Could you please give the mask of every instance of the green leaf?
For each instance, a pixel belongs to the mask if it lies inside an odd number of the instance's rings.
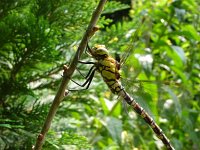
[[[166,86],[164,87],[163,87],[166,92],[170,95],[175,105],[175,108],[177,113],[179,117],[180,119],[181,117],[182,111],[181,106],[179,100],[177,96],[174,92],[173,90]]]
[[[180,69],[174,66],[170,66],[170,67],[181,79],[183,83],[187,83],[187,77],[185,73]]]
[[[0,124],[0,127],[10,128],[11,130],[12,126],[9,124]]]
[[[178,57],[181,61],[183,63],[180,64],[178,59],[173,59],[178,61],[175,61],[175,66],[176,64],[177,63],[180,65],[176,65],[180,67],[180,66],[183,67],[181,66],[186,64],[186,59],[184,51],[181,47],[172,45],[171,47],[174,51],[176,53],[175,57],[173,58],[178,58],[176,56],[178,56]]]
[[[109,103],[108,105],[109,101],[102,97],[98,100],[100,100],[102,108],[104,112],[105,115],[106,113],[106,116],[109,112],[109,105],[108,107]],[[106,101],[107,101],[107,102],[106,103]]]
[[[121,143],[121,139],[122,127],[122,121],[116,118],[110,117],[106,117],[106,121],[103,123],[104,125],[105,126],[112,137],[117,143]]]
[[[197,31],[193,25],[185,25],[183,28],[182,33],[188,37],[190,41],[191,40],[195,40],[199,41],[200,40],[200,36]]]
[[[103,14],[111,13],[115,13],[114,12],[129,8],[130,8],[130,6],[116,1],[108,1],[106,6],[105,7],[104,12],[103,10]]]

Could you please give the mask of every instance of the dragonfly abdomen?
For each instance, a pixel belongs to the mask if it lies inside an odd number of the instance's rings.
[[[126,91],[122,88],[122,90],[117,94],[121,97],[131,106],[132,106],[132,107],[135,111],[137,113],[143,118],[145,122],[149,124],[149,125],[152,129],[156,135],[166,146],[168,150],[174,150],[173,146],[171,145],[169,140],[163,132],[161,128],[157,125],[150,115],[137,103]]]
[[[111,90],[113,94],[118,94],[122,89],[123,91],[123,88],[119,82],[118,80],[104,80],[108,86],[110,90]]]

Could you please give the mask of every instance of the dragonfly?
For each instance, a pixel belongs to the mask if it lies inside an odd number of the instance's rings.
[[[89,71],[85,78],[86,78],[86,81],[82,84],[80,84],[73,80],[72,81],[78,85],[82,87],[85,87],[85,89],[88,89],[93,79],[95,72],[101,73],[100,74],[106,84],[113,94],[117,95],[123,99],[127,104],[131,106],[138,115],[149,125],[160,140],[161,140],[168,150],[175,150],[170,141],[167,137],[163,132],[162,130],[149,114],[145,111],[143,107],[141,107],[139,103],[132,97],[129,94],[122,85],[120,79],[121,75],[120,74],[120,70],[121,66],[124,62],[128,56],[130,52],[129,50],[129,53],[124,55],[125,60],[124,58],[123,62],[120,62],[119,58],[115,59],[109,54],[109,50],[107,49],[105,45],[95,45],[92,49],[87,43],[86,53],[90,55],[95,61],[96,62],[87,62],[79,61],[79,63],[86,64],[92,64],[92,66]]]

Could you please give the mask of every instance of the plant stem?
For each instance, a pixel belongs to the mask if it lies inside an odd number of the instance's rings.
[[[41,150],[45,139],[45,137],[51,125],[51,123],[55,115],[60,103],[64,97],[65,95],[65,90],[73,73],[74,72],[79,59],[85,48],[89,38],[94,34],[96,30],[95,26],[99,18],[104,6],[106,2],[106,0],[100,0],[100,1],[96,9],[93,13],[91,20],[85,33],[82,39],[74,58],[73,58],[72,62],[69,67],[70,68],[64,68],[63,78],[59,88],[55,97],[52,104],[46,119],[44,123],[43,127],[40,133],[37,138],[35,147],[32,149],[37,150]]]

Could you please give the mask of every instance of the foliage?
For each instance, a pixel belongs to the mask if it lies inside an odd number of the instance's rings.
[[[76,148],[81,149],[81,148],[85,149],[92,147],[89,145],[87,140],[86,137],[77,135],[77,134],[70,133],[64,132],[59,135],[55,135],[58,134],[59,134],[59,132],[55,133],[56,132],[49,132],[49,136],[47,140],[46,138],[46,142],[47,142],[43,148],[43,149],[47,150],[60,149],[60,148],[63,149],[78,149]],[[59,137],[60,136],[62,137]]]
[[[199,113],[200,109],[200,90],[200,68],[199,64],[200,58],[199,50],[200,46],[199,36],[200,28],[200,3],[196,0],[185,1],[177,0],[163,0],[158,2],[145,0],[137,0],[125,4],[114,1],[108,1],[99,23],[101,29],[89,42],[89,46],[97,43],[105,44],[113,56],[117,53],[123,56],[129,52],[129,56],[122,68],[122,82],[125,88],[153,117],[169,138],[177,150],[199,149],[200,119]],[[0,108],[1,117],[0,122],[0,149],[30,149],[34,143],[43,123],[62,77],[62,65],[69,63],[86,28],[92,12],[98,3],[92,0],[84,1],[60,0],[56,1],[36,0],[27,1],[23,0],[15,0],[9,1],[2,0],[0,4]],[[162,146],[151,130],[139,116],[118,101],[116,96],[112,95],[97,73],[92,84],[88,90],[72,92],[63,100],[55,118],[43,149],[65,149],[69,148],[80,149],[131,149],[135,148],[142,149],[161,149]],[[78,64],[78,68],[83,74],[87,74],[90,66]],[[84,82],[84,78],[77,71],[72,78],[79,82]],[[81,59],[85,61],[93,61],[85,54]],[[68,88],[77,87],[72,82]]]

